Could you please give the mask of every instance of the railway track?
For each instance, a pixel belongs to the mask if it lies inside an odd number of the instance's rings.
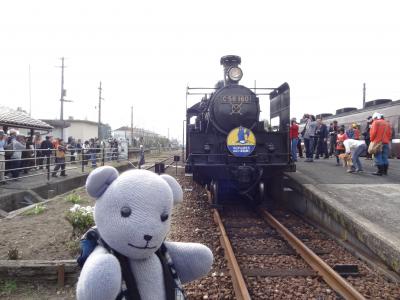
[[[332,247],[327,247],[326,244],[331,242],[321,234],[316,232],[309,226],[300,223],[298,218],[285,212],[278,213],[278,217],[287,223],[291,231],[263,208],[255,209],[246,208],[242,206],[232,206],[220,211],[213,209],[214,219],[220,231],[220,237],[228,263],[237,300],[238,299],[307,299],[311,298],[320,299],[366,299],[351,283],[342,277],[339,273],[352,279],[361,276],[357,264],[349,264],[346,256],[336,258],[336,264],[331,260],[335,253]],[[323,260],[320,256],[328,258],[329,264]],[[334,265],[335,270],[328,265]],[[306,242],[310,247],[305,246]]]

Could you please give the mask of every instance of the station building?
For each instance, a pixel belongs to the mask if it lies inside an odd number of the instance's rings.
[[[64,129],[64,138],[72,137],[76,140],[80,139],[81,141],[89,140],[92,138],[98,138],[98,122],[86,120],[73,119],[73,117],[69,117],[68,120],[54,120],[44,119],[42,120],[52,125],[54,128],[51,132],[54,138],[61,137],[61,133]],[[102,123],[101,128],[100,139],[107,139],[111,137],[111,127],[107,124]]]

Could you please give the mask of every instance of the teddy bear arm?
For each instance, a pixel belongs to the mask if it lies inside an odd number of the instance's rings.
[[[213,261],[213,255],[210,249],[202,244],[196,243],[164,242],[172,259],[175,266],[177,272],[182,283],[186,283],[199,278],[205,275],[210,271]]]
[[[88,258],[84,265],[79,278],[77,286],[77,299],[80,300],[103,300],[115,299],[120,291],[121,287],[121,270],[120,265],[116,257],[108,252],[102,247],[97,247]]]

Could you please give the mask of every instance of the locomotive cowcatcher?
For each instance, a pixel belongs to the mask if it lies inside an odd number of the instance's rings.
[[[241,60],[240,56],[229,55],[221,58],[221,63],[224,69],[224,80],[217,83],[216,87],[211,89],[197,88],[188,88],[188,95],[193,90],[213,91],[209,93],[205,92],[202,100],[186,110],[186,172],[193,174],[194,181],[207,186],[211,192],[214,205],[221,205],[228,199],[236,198],[240,195],[241,200],[257,203],[264,201],[269,190],[272,194],[280,190],[283,171],[295,171],[295,166],[290,157],[289,127],[290,119],[290,93],[289,86],[286,82],[277,88],[254,88],[254,91],[239,84],[243,74],[239,67]],[[260,108],[259,95],[270,95],[270,120],[269,124],[259,120],[260,114]]]

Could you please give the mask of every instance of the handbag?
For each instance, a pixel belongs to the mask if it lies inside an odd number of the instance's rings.
[[[370,142],[368,149],[368,153],[371,154],[375,154],[382,151],[382,149],[383,145],[381,141],[379,142]]]
[[[382,151],[383,145],[382,140],[378,142],[370,142],[368,149],[368,153],[371,154],[376,154]],[[387,127],[386,125],[382,138],[384,137],[386,132]]]

